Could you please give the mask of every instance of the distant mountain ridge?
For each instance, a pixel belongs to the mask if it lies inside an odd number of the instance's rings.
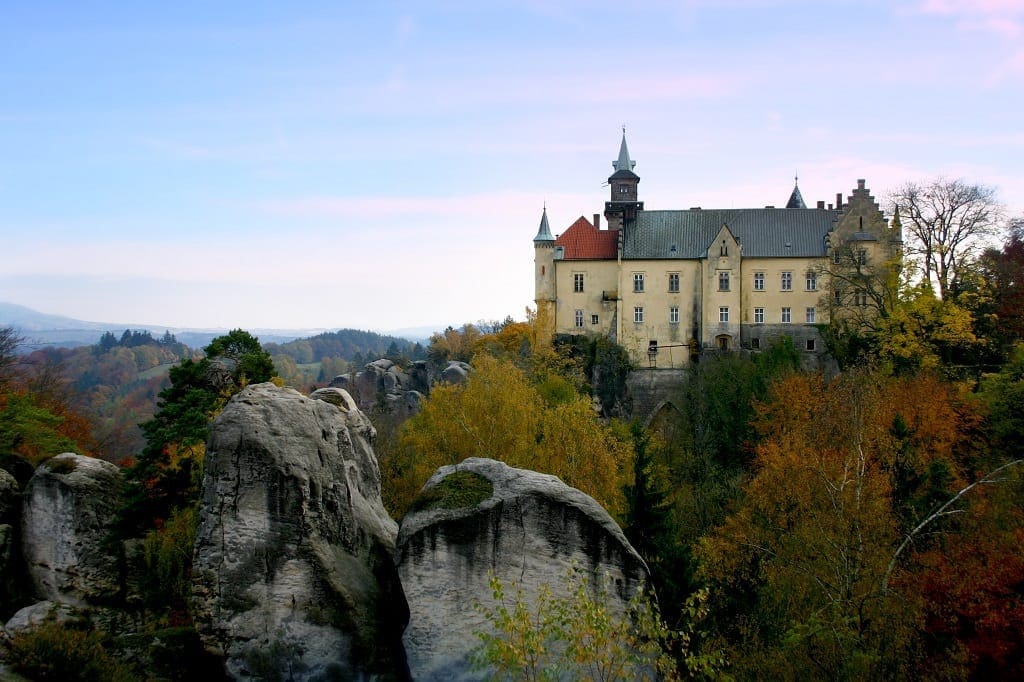
[[[127,329],[150,332],[158,337],[168,330],[178,341],[194,348],[200,348],[208,344],[212,339],[229,331],[225,328],[192,328],[150,324],[97,322],[80,320],[66,316],[44,313],[21,305],[0,301],[0,326],[13,326],[25,339],[24,350],[29,351],[45,347],[75,347],[96,344],[104,332],[120,333]],[[246,329],[264,343],[284,343],[332,331],[337,331],[339,327],[301,329],[259,328]]]

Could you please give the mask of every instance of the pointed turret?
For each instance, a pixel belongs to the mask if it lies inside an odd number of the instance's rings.
[[[535,244],[539,242],[549,242],[553,243],[555,240],[550,231],[548,219],[546,212],[546,206],[545,204],[543,211],[538,232],[533,241]]]
[[[798,176],[796,176],[793,189],[786,206],[787,209],[795,209],[793,208],[803,209],[807,208],[798,186]]]
[[[613,168],[616,172],[610,177],[610,180],[614,178],[639,178],[632,170],[637,163],[630,158],[624,128],[623,132],[618,159],[612,162]]]
[[[899,208],[898,204],[895,208],[891,223],[892,237],[891,239],[892,243],[898,246],[903,244],[903,239],[902,225]]]

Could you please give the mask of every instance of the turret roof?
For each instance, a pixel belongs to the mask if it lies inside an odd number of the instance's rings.
[[[542,215],[538,232],[533,241],[536,242],[551,242],[555,240],[550,230],[545,205]]]
[[[806,209],[807,207],[798,186],[798,179],[795,179],[793,190],[786,205],[786,209]]]
[[[626,178],[637,179],[640,177],[631,170],[635,167],[636,162],[631,160],[628,149],[625,136],[625,129],[623,133],[618,159],[612,162],[616,172],[611,175],[609,180],[614,179]]]

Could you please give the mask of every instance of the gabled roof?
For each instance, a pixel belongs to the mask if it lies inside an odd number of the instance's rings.
[[[598,230],[585,218],[581,216],[561,235],[555,241],[555,247],[564,247],[563,260],[586,260],[613,259],[617,257],[618,235],[618,230]]]
[[[641,211],[626,231],[623,247],[623,259],[703,258],[724,223],[741,244],[743,257],[822,257],[827,255],[824,240],[840,213],[836,210],[812,209],[699,209],[685,210]]]

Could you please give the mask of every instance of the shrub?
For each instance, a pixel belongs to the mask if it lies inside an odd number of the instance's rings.
[[[138,679],[131,669],[111,656],[104,647],[105,638],[102,632],[48,620],[37,627],[17,633],[11,639],[8,663],[13,670],[33,680],[79,680],[87,682],[125,682]]]

